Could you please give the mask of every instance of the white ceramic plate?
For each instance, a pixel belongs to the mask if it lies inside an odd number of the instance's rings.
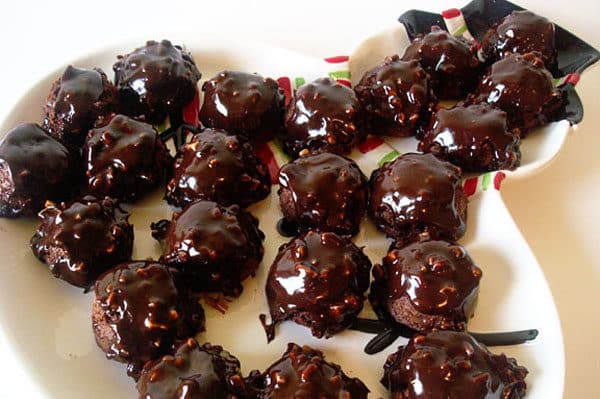
[[[95,344],[91,327],[90,313],[92,296],[57,279],[31,253],[28,243],[36,225],[36,221],[0,219],[0,291],[3,299],[0,303],[0,326],[11,348],[42,391],[52,398],[137,398],[133,380],[126,376],[124,365],[106,360]],[[478,308],[470,326],[473,331],[489,331],[537,328],[541,333],[535,341],[524,345],[492,349],[515,357],[530,370],[528,398],[561,398],[563,389],[564,361],[561,331],[554,303],[541,270],[503,204],[498,191],[489,189],[471,196],[467,234],[461,241],[484,272]],[[328,360],[342,365],[347,374],[358,377],[370,388],[372,398],[389,397],[379,382],[385,357],[406,341],[402,339],[375,357],[364,354],[363,347],[373,336],[353,331],[346,331],[330,339],[315,340],[308,330],[289,322],[281,324],[275,340],[268,345],[257,315],[268,312],[263,290],[266,274],[280,244],[287,240],[278,235],[274,226],[280,215],[275,186],[270,197],[249,209],[260,219],[260,227],[266,235],[264,260],[255,278],[244,283],[244,294],[233,302],[225,316],[207,306],[207,332],[198,336],[199,341],[222,345],[241,360],[244,373],[256,368],[264,369],[282,354],[288,342],[307,344],[324,351]],[[184,40],[206,79],[223,68],[255,71],[267,76],[295,76],[316,77],[323,73],[323,62],[282,49],[252,43],[190,37]],[[162,200],[162,189],[132,207],[131,221],[135,228],[134,260],[160,256],[159,246],[150,236],[150,222],[170,217],[172,211]],[[53,81],[61,71],[55,71],[25,94],[0,127],[3,134],[21,121],[40,121],[42,105]],[[389,244],[366,219],[355,241],[364,246],[373,263],[380,262]],[[72,62],[79,67],[102,67],[109,75],[116,55],[125,53],[142,43],[127,43]],[[376,160],[371,153],[362,156],[357,150],[353,155],[367,175],[376,166]],[[369,303],[364,314],[369,315]]]

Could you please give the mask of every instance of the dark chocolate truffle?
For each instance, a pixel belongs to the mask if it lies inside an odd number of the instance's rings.
[[[201,346],[194,338],[189,338],[178,347],[173,355],[165,355],[161,359],[149,362],[144,365],[137,387],[140,399],[235,399],[245,397],[243,378],[240,374],[240,361],[219,346],[214,346],[207,343]]]
[[[244,137],[231,134],[219,129],[212,129],[208,128],[193,136],[191,141],[180,148],[175,163],[173,177],[167,185],[166,199],[170,204],[181,207],[199,199],[215,201],[225,206],[236,204],[245,207],[263,199],[270,193],[271,183],[268,169],[255,154],[252,146]]]
[[[250,276],[254,276],[256,270],[263,257],[264,251],[262,243],[265,235],[258,229],[258,220],[248,212],[235,205],[228,207],[221,206],[214,202],[201,200],[191,204],[180,213],[175,213],[166,231],[164,253],[160,260],[181,270],[189,276],[191,285],[198,291],[223,291],[226,295],[238,297],[243,289],[241,282]]]
[[[298,157],[303,150],[312,151],[320,149],[329,152],[344,154],[349,153],[355,145],[366,137],[363,127],[363,111],[354,91],[330,78],[319,78],[298,88],[287,109],[285,117],[285,131],[281,137],[283,148],[292,158]]]
[[[316,229],[322,231],[330,231],[340,234],[348,234],[353,235],[358,233],[361,221],[366,210],[368,198],[368,181],[355,162],[342,156],[330,153],[320,153],[303,156],[285,165],[280,169],[279,178],[280,187],[278,192],[280,205],[284,216],[287,220],[297,224],[301,230]]]
[[[0,216],[5,217],[34,216],[44,205],[46,200],[62,200],[70,195],[74,184],[73,162],[69,150],[62,144],[50,136],[36,124],[29,123],[18,126],[6,134],[0,143]]]
[[[384,367],[384,375],[382,382],[392,393],[392,398],[405,399],[445,399],[450,398],[473,399],[518,399],[524,397],[526,389],[525,377],[528,373],[527,369],[518,365],[515,359],[507,357],[503,354],[497,355],[492,353],[484,346],[466,332],[438,331],[422,335],[418,334],[412,337],[406,346],[399,348],[398,352],[389,356]]]
[[[416,60],[406,61],[400,61],[399,56],[395,55],[386,59],[383,63],[366,72],[360,81],[354,89],[365,111],[367,125],[371,134],[380,135],[403,136],[411,136],[416,134],[421,125],[428,122],[435,101],[430,87],[429,76]]]
[[[391,237],[402,242],[407,242],[420,233],[426,231],[433,237],[442,236],[455,240],[463,236],[466,228],[467,200],[461,184],[461,169],[451,164],[440,160],[431,154],[406,153],[390,162],[384,164],[372,174],[370,179],[371,197],[369,212],[377,227]]]
[[[266,292],[272,321],[270,326],[266,326],[268,340],[274,339],[274,325],[285,320],[290,320],[310,328],[313,335],[319,338],[324,337],[328,338],[350,326],[363,308],[364,294],[369,285],[370,259],[349,238],[329,232],[319,233],[312,230],[281,246],[279,252],[270,269],[266,285]]]
[[[167,149],[152,125],[134,120],[122,115],[115,115],[107,125],[90,131],[86,139],[83,149],[86,165],[87,192],[100,197],[107,196],[133,202],[162,182],[170,166],[171,158]]]
[[[137,379],[144,364],[170,352],[177,339],[184,339],[204,329],[204,312],[197,300],[193,299],[180,281],[175,270],[162,264],[150,261],[133,261],[118,265],[98,278],[95,285],[95,296],[92,312],[92,325],[97,344],[106,354],[107,358],[128,364],[128,374]]]
[[[376,265],[373,270],[374,280],[372,284],[369,297],[378,314],[389,315],[396,321],[418,331],[437,329],[465,330],[467,321],[473,316],[479,292],[479,284],[482,272],[472,261],[465,248],[455,243],[438,240],[423,239],[405,246],[392,249],[383,260],[382,265]]]
[[[438,99],[456,99],[463,98],[476,87],[478,78],[480,74],[481,64],[477,56],[477,47],[475,43],[468,41],[464,38],[451,35],[437,26],[433,26],[430,33],[423,35],[418,35],[407,48],[401,59],[402,61],[417,60],[431,77],[431,86]]]
[[[77,147],[81,145],[88,131],[93,125],[97,118],[117,110],[118,104],[118,95],[116,87],[109,81],[105,73],[100,68],[88,69],[81,69],[69,65],[58,79],[54,82],[45,104],[44,110],[45,114],[44,125],[51,135],[69,145]]]
[[[200,119],[203,125],[207,127],[223,129],[229,132],[246,136],[253,143],[267,141],[283,128],[284,96],[276,81],[270,78],[265,78],[260,75],[235,71],[222,71],[203,84],[204,101],[200,111]]]
[[[437,111],[421,140],[418,147],[420,151],[433,153],[437,158],[448,161],[460,167],[463,172],[484,172],[502,169],[515,169],[520,163],[521,154],[519,146],[520,142],[519,136],[513,132],[508,130],[506,113],[485,103],[466,106],[457,106],[451,109],[441,109]]]
[[[181,119],[181,109],[192,101],[197,92],[197,83],[201,76],[196,66],[191,54],[166,39],[160,42],[148,41],[145,46],[138,48],[124,56],[118,56],[118,61],[112,66],[115,73],[115,82],[119,92],[122,107],[120,112],[133,116],[143,115],[148,123],[159,124],[163,122],[167,116],[177,120]]]
[[[49,265],[51,272],[57,277],[79,287],[88,287],[100,274],[116,264],[130,259],[132,253],[134,233],[132,225],[127,222],[129,214],[120,208],[116,200],[108,198],[102,199],[87,196],[82,199],[58,205],[49,205],[39,213],[40,225],[31,240],[32,251],[37,258]]]
[[[258,389],[258,393],[255,397],[259,399],[343,399],[366,399],[369,391],[362,381],[356,378],[352,378],[346,375],[339,365],[325,361],[323,353],[307,346],[302,347],[289,342],[288,348],[282,357],[270,366],[263,374],[255,377],[255,383]]]

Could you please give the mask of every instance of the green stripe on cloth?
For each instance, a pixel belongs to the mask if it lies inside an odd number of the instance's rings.
[[[336,79],[342,78],[350,80],[350,71],[333,71],[329,73],[329,75],[330,77]]]
[[[468,25],[464,24],[456,30],[453,34],[455,36],[462,36],[467,30],[467,26]]]
[[[490,186],[492,181],[492,172],[489,172],[482,175],[482,190],[486,191]]]
[[[398,151],[394,150],[393,150],[382,157],[378,162],[379,167],[380,167],[385,163],[391,161],[400,155]]]

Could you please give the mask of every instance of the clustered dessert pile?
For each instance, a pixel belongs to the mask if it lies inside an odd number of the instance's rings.
[[[293,238],[281,247],[268,272],[265,290],[272,324],[260,316],[271,341],[277,324],[288,319],[309,328],[315,337],[330,337],[354,324],[367,298],[371,271],[374,277],[368,298],[380,318],[412,328],[418,332],[386,361],[383,382],[395,398],[519,398],[524,395],[527,370],[503,355],[495,355],[466,332],[467,323],[474,313],[482,272],[458,241],[466,232],[467,200],[461,185],[462,173],[516,168],[520,161],[519,143],[530,129],[561,117],[566,102],[563,94],[553,86],[551,70],[557,70],[554,24],[525,10],[510,14],[491,28],[480,46],[436,27],[414,39],[403,55],[393,55],[366,73],[353,90],[327,77],[300,86],[286,106],[276,80],[249,73],[223,70],[203,84],[204,100],[194,121],[185,116],[199,99],[197,84],[201,75],[190,53],[166,41],[151,41],[116,60],[114,85],[102,70],[68,67],[50,89],[42,125],[22,123],[7,134],[0,144],[0,215],[8,217],[39,215],[39,225],[30,243],[34,254],[58,277],[78,287],[93,288],[92,326],[98,345],[110,358],[126,364],[142,398],[366,398],[369,391],[360,380],[348,377],[339,366],[326,362],[321,352],[294,344],[268,369],[242,377],[239,361],[221,347],[199,343],[193,338],[204,329],[204,315],[198,293],[218,291],[229,297],[240,297],[243,281],[254,274],[262,261],[264,236],[255,217],[246,208],[270,195],[272,177],[253,147],[276,137],[292,160],[281,168],[277,177],[280,209]],[[178,208],[171,219],[152,223],[153,237],[165,243],[159,260],[132,260],[133,228],[120,202],[133,203],[160,185],[166,185],[165,201]],[[408,153],[382,165],[367,178],[354,161],[345,156],[368,135],[417,136],[421,153]],[[394,242],[381,264],[375,265],[353,241],[365,214]],[[172,127],[187,123],[191,137],[171,155],[157,128],[168,120]],[[451,99],[459,102],[447,110],[438,101]]]

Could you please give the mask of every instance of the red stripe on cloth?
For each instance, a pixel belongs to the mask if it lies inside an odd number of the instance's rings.
[[[382,139],[377,136],[369,136],[366,140],[358,145],[358,149],[362,154],[367,153],[373,150],[385,142]]]
[[[283,90],[285,98],[285,104],[286,106],[290,103],[292,93],[291,88],[291,82],[289,78],[287,77],[279,77],[277,80],[279,87]]]
[[[563,84],[569,83],[573,85],[574,86],[577,84],[580,78],[580,75],[577,73],[571,73],[566,76]]]
[[[267,167],[269,171],[271,179],[272,184],[277,184],[278,182],[279,167],[273,153],[269,147],[268,143],[262,143],[255,147],[255,152],[261,160]]]
[[[339,56],[335,56],[324,58],[325,61],[329,63],[340,63],[345,62],[349,60],[349,56],[345,55],[341,55]]]
[[[461,11],[459,9],[455,8],[451,8],[451,9],[446,10],[441,13],[444,18],[447,19],[455,18],[461,15]]]
[[[182,117],[185,123],[195,126],[199,126],[199,112],[200,104],[199,95],[199,91],[196,89],[195,95],[192,101],[182,109]]]
[[[468,179],[464,182],[463,189],[465,193],[467,196],[471,196],[475,193],[477,185],[478,179],[477,177],[473,177]]]
[[[352,88],[351,83],[349,80],[344,79],[340,78],[339,78],[335,80],[337,81],[337,82],[350,88]]]
[[[494,187],[496,190],[500,190],[501,184],[504,179],[505,179],[506,175],[504,172],[497,172],[494,177],[493,181]]]

